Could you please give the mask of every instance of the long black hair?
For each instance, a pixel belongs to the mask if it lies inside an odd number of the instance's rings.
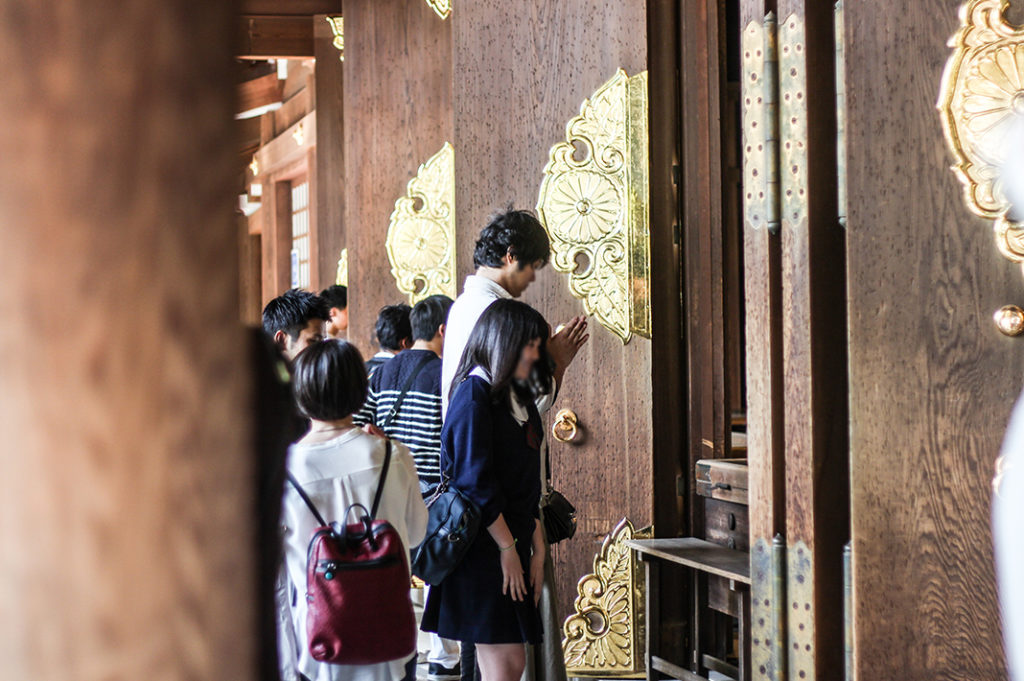
[[[543,316],[527,304],[511,299],[499,299],[492,303],[481,316],[471,334],[451,385],[450,397],[476,366],[482,368],[490,377],[492,399],[497,403],[511,407],[511,394],[513,390],[524,405],[533,402],[538,395],[551,393],[553,380],[553,364],[547,352],[546,345],[549,335],[549,327]],[[534,364],[529,381],[517,382],[514,375],[524,348],[532,341],[540,339],[538,361]]]

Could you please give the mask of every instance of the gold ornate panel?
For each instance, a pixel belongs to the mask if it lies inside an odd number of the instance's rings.
[[[647,72],[630,77],[621,69],[581,105],[580,114],[566,125],[566,140],[552,147],[536,209],[551,238],[554,269],[569,275],[569,289],[574,296],[583,300],[586,311],[627,344],[634,333],[650,338],[651,317],[649,299],[650,275],[648,173]]]
[[[961,26],[950,42],[953,52],[946,65],[938,103],[947,142],[956,159],[952,169],[963,186],[963,196],[968,209],[979,216],[993,220],[997,245],[1005,257],[1017,263],[1024,263],[1024,224],[1016,222],[1008,215],[1011,207],[1005,194],[1000,175],[1007,158],[1007,150],[1018,148],[1022,138],[1010,139],[1024,128],[1024,29],[1015,28],[1005,20],[1004,11],[1009,3],[1005,0],[970,0],[960,7]]]
[[[442,20],[447,19],[452,11],[452,0],[426,0],[428,4]]]
[[[409,182],[406,195],[396,201],[386,241],[386,248],[398,289],[408,295],[412,304],[433,294],[444,294],[454,298],[456,294],[455,257],[454,150],[447,141],[440,150],[419,168],[417,175]]]
[[[651,538],[653,529],[635,530],[631,522],[624,517],[606,538],[594,560],[594,571],[580,580],[573,614],[568,617],[564,625],[563,653],[569,677],[592,676],[603,678],[639,678],[644,676],[643,583],[634,554],[624,543],[632,539]]]
[[[344,62],[344,18],[340,16],[336,17],[327,16],[326,20],[330,26],[332,31],[333,37],[332,45],[340,52],[339,60]]]

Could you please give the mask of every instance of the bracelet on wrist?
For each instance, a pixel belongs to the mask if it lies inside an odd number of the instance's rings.
[[[513,543],[510,545],[506,547],[499,547],[499,552],[505,552],[511,550],[515,547],[517,543],[517,539],[513,537]]]

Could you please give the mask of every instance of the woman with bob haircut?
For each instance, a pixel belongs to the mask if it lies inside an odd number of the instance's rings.
[[[300,412],[311,420],[311,430],[288,451],[287,470],[309,495],[326,520],[343,522],[346,509],[356,503],[371,508],[385,457],[386,440],[363,431],[353,423],[352,415],[360,409],[366,397],[368,383],[362,356],[354,346],[345,341],[331,340],[310,346],[297,356],[294,367],[294,393]],[[307,548],[317,521],[294,488],[286,484],[283,503],[285,565],[292,590],[290,621],[297,649],[294,656],[282,655],[282,660],[297,657],[297,669],[283,670],[283,679],[296,678],[296,672],[311,681],[400,681],[412,669],[414,679],[415,651],[407,659],[362,666],[321,663],[311,657],[307,643],[305,586]],[[406,446],[392,440],[392,458],[376,516],[389,522],[398,532],[407,550],[419,544],[425,535],[427,516],[413,459]],[[290,641],[288,634],[281,634],[281,641]]]
[[[440,585],[430,589],[421,627],[444,638],[474,643],[483,681],[519,681],[525,666],[525,644],[539,644],[543,633],[537,604],[544,578],[545,544],[539,519],[542,424],[535,403],[537,395],[551,391],[551,369],[545,346],[550,330],[542,316],[528,305],[511,299],[498,299],[487,308],[473,330],[452,383],[450,406],[442,431],[441,467],[450,477],[450,484],[475,502],[481,510],[481,530],[458,565]]]

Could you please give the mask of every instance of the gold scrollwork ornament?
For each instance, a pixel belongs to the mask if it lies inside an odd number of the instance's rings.
[[[447,19],[450,15],[452,11],[452,0],[426,0],[427,3],[442,20]]]
[[[643,634],[643,591],[634,553],[625,543],[632,539],[650,538],[653,534],[652,529],[635,530],[631,522],[624,517],[604,539],[600,550],[594,560],[594,571],[580,580],[573,613],[564,623],[563,652],[568,676],[596,676],[602,678],[619,678],[642,677],[644,669]]]
[[[949,43],[954,50],[945,67],[938,103],[946,141],[956,160],[952,169],[962,184],[965,204],[975,215],[993,220],[996,243],[1001,253],[1013,262],[1024,263],[1024,224],[1014,221],[1009,214],[1011,207],[1001,179],[1002,169],[1008,160],[1007,151],[1016,147],[1011,143],[1024,127],[1024,29],[1016,28],[1006,21],[1004,13],[1009,0],[969,0],[960,7],[961,26]]]
[[[419,168],[417,175],[409,182],[406,195],[397,200],[390,221],[386,242],[387,253],[398,289],[408,295],[412,304],[434,294],[456,297],[455,255],[454,149],[447,141],[441,149]]]
[[[552,147],[540,190],[537,211],[551,238],[554,269],[569,275],[569,289],[574,296],[584,301],[585,310],[627,344],[633,333],[650,338],[650,270],[648,181],[647,72],[630,77],[621,69],[581,105],[580,114],[566,125],[566,140]]]

